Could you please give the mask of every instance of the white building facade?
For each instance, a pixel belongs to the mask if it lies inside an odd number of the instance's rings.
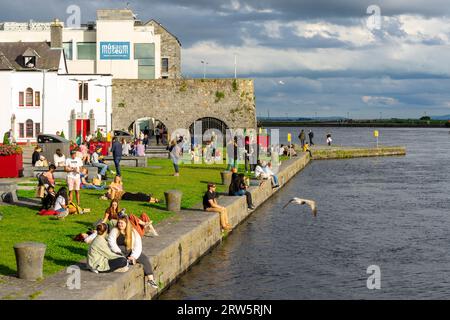
[[[75,28],[65,27],[59,22],[66,59],[69,73],[88,74],[112,74],[114,78],[123,79],[161,79],[161,36],[155,33],[155,27],[151,24],[143,24],[136,20],[135,16],[131,10],[97,10],[97,22]],[[0,42],[50,42],[52,37],[51,23],[44,23],[30,22],[26,23],[4,22],[0,24]]]
[[[98,129],[111,130],[111,95],[112,75],[88,74],[68,74],[63,50],[51,47],[47,42],[19,42],[17,43],[0,43],[0,130],[1,136],[12,128],[15,139],[19,143],[35,142],[39,133],[55,134],[57,131],[64,132],[65,137],[74,140],[81,134],[81,122],[83,122],[83,131],[85,135]]]

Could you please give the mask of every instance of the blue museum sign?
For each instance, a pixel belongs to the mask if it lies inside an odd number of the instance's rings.
[[[129,60],[130,58],[130,42],[101,42],[100,45],[100,59],[103,60]]]

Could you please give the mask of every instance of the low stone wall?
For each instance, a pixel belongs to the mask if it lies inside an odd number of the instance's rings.
[[[397,156],[406,155],[406,147],[384,147],[380,146],[379,148],[354,148],[332,147],[324,147],[316,149],[314,148],[311,149],[313,156],[313,160],[340,159],[344,159],[362,157],[368,157],[391,156]]]
[[[125,156],[121,158],[120,164],[121,166],[130,167],[147,167],[148,164],[147,157],[143,156],[144,157],[130,156]],[[108,156],[103,158],[105,161],[105,163],[112,167],[114,167],[114,163],[113,158],[112,156]]]

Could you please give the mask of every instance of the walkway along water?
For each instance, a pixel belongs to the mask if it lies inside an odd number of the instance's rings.
[[[78,264],[81,270],[80,275],[80,289],[75,288],[69,289],[68,284],[76,284],[76,278],[64,270],[38,283],[30,283],[15,278],[0,286],[0,298],[7,296],[13,299],[41,299],[48,300],[61,299],[65,300],[152,299],[160,294],[182,275],[203,256],[221,242],[222,237],[218,215],[204,212],[201,203],[194,208],[182,211],[174,217],[164,221],[158,224],[159,238],[143,238],[143,251],[151,260],[159,287],[158,291],[144,286],[142,266],[138,265],[134,266],[126,273],[97,274],[84,270],[84,262]],[[298,153],[300,155],[282,163],[278,174],[281,188],[274,190],[269,182],[250,188],[255,206],[257,207],[270,198],[273,193],[278,191],[293,177],[304,168],[311,160],[307,153]],[[344,148],[324,148],[317,153],[317,158],[313,152],[314,159],[345,158],[366,156],[405,155],[407,151],[402,147],[384,147],[379,149],[373,148]],[[248,212],[245,197],[234,197],[224,196],[219,199],[220,204],[226,206],[229,214],[230,223],[235,227],[244,221],[253,212]]]

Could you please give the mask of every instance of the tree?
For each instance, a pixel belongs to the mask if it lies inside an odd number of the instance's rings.
[[[60,137],[65,138],[64,131],[62,130],[60,134]]]
[[[428,116],[424,116],[420,118],[420,120],[425,121],[429,121],[432,119]]]
[[[3,139],[3,145],[7,145],[11,144],[9,142],[9,131],[5,133]]]

